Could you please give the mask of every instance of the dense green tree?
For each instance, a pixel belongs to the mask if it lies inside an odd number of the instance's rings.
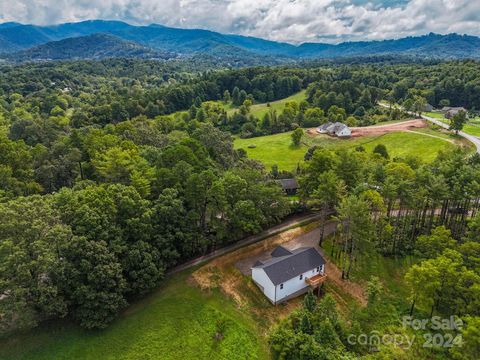
[[[427,104],[427,100],[424,97],[420,96],[416,96],[414,99],[413,108],[414,112],[415,112],[420,116],[421,114],[424,110]]]
[[[316,298],[312,290],[308,291],[304,298],[303,305],[304,309],[311,313],[315,310],[316,304]]]
[[[379,144],[377,145],[376,145],[373,151],[373,153],[378,154],[384,158],[387,159],[389,159],[389,155],[386,146],[383,144]]]
[[[452,248],[456,245],[456,241],[451,237],[451,231],[447,229],[443,226],[440,226],[434,229],[430,235],[422,235],[417,238],[416,243],[416,249],[419,255],[423,257],[429,258],[433,258],[441,254],[444,250],[448,248]]]
[[[228,89],[224,91],[223,96],[223,100],[225,103],[229,103],[231,100],[231,96],[229,91]]]
[[[450,130],[454,130],[457,135],[459,131],[461,131],[468,120],[467,115],[465,111],[459,111],[458,113],[454,115],[450,121]]]
[[[478,359],[480,355],[480,317],[465,317],[465,323],[461,331],[461,344],[456,343],[454,347],[451,348],[450,352],[454,359],[460,359],[471,360]]]
[[[379,278],[375,276],[372,276],[367,284],[367,288],[366,290],[368,298],[368,305],[371,306],[375,304],[382,289],[382,284]]]
[[[72,307],[72,314],[84,328],[103,328],[116,317],[118,313],[126,304],[124,297],[126,282],[122,275],[122,267],[113,254],[109,251],[105,242],[89,240],[85,238],[76,238],[68,244],[62,250],[66,263],[62,281],[68,294],[67,298]]]
[[[450,106],[450,101],[447,99],[443,99],[439,101],[439,106],[442,107],[446,107]]]
[[[321,246],[324,238],[325,225],[328,212],[333,210],[339,203],[341,199],[345,194],[346,191],[344,182],[336,176],[335,172],[331,170],[319,174],[318,179],[319,184],[312,194],[312,200],[320,207],[322,215],[322,220],[320,230],[319,246]]]
[[[366,201],[354,195],[350,195],[342,200],[337,209],[338,215],[339,227],[342,237],[342,278],[348,278],[353,265],[354,258],[356,253],[365,251],[371,248],[371,241],[373,236],[374,226],[368,204]]]
[[[63,269],[62,253],[61,249],[67,244],[77,240],[73,235],[71,229],[61,222],[60,215],[53,205],[50,197],[30,196],[32,197],[20,198],[0,204],[0,293],[3,294],[0,303],[0,331],[5,332],[20,328],[28,328],[36,325],[39,321],[54,317],[64,317],[67,313],[67,302],[60,279]]]
[[[318,177],[320,174],[335,168],[339,160],[336,154],[323,148],[315,148],[313,154],[307,163],[301,177],[299,179],[299,183],[300,187],[299,192],[301,197],[304,201],[308,199],[318,187],[320,183]]]
[[[300,145],[302,138],[304,134],[303,129],[299,128],[298,128],[293,131],[291,136],[292,140],[292,144],[297,147]]]

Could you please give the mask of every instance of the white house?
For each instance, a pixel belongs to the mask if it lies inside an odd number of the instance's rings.
[[[466,112],[464,113],[468,114],[466,109],[462,107],[444,107],[440,110],[444,113],[445,118],[450,119],[454,117],[455,115],[461,111]]]
[[[327,129],[332,125],[334,124],[332,122],[328,122],[324,124],[323,124],[318,127],[317,128],[317,132],[323,134],[328,133]]]
[[[274,305],[304,293],[310,288],[314,288],[320,285],[326,279],[325,270],[325,261],[318,251],[312,247],[304,247],[290,251],[280,245],[271,254],[272,258],[266,261],[257,261],[252,268],[252,279],[266,296]]]
[[[330,135],[340,137],[347,137],[351,136],[351,132],[350,128],[346,125],[342,123],[338,122],[333,123],[329,122],[327,122],[317,128],[317,132],[320,133],[327,133]]]
[[[336,122],[327,129],[328,133],[331,135],[339,137],[347,137],[351,136],[351,132],[350,128],[346,125],[342,123],[338,122]]]

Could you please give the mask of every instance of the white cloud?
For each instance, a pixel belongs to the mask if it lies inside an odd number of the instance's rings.
[[[398,38],[403,36],[424,34],[429,32],[446,33],[454,32],[480,35],[480,0],[405,0],[401,1],[377,0],[342,0],[338,1],[330,0],[18,0],[12,1],[0,0],[0,21],[16,21],[43,25],[48,24],[89,19],[118,19],[137,24],[159,23],[169,26],[196,28],[204,28],[227,33],[238,33],[282,41],[294,42],[317,41],[336,42],[346,40],[356,40]]]

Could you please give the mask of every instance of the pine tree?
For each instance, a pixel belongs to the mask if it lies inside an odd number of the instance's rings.
[[[315,310],[316,304],[316,298],[312,291],[310,289],[306,295],[305,294],[303,305],[305,310],[306,310],[311,313]]]
[[[300,328],[303,333],[307,334],[311,334],[312,332],[313,331],[311,322],[308,314],[306,313],[304,313],[304,314],[301,321]]]

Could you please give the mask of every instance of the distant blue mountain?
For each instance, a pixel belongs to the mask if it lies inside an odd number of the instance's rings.
[[[415,37],[408,37],[396,40],[371,41],[353,42],[346,42],[336,45],[306,43],[301,45],[297,54],[303,57],[316,57],[329,58],[380,55],[389,55],[393,54],[412,55],[424,57],[449,58],[480,58],[480,38],[473,36],[453,34],[441,35],[431,33],[427,35]]]
[[[147,26],[135,26],[119,21],[92,20],[80,22],[46,26],[25,25],[13,22],[0,24],[0,53],[10,54],[60,40],[87,36],[100,33],[113,35],[117,38],[138,44],[143,49],[148,48],[165,53],[175,53],[181,55],[205,54],[220,57],[225,53],[229,56],[236,53],[240,56],[255,56],[284,57],[296,59],[303,58],[324,58],[355,57],[399,54],[430,58],[480,58],[480,38],[473,36],[453,34],[445,35],[431,34],[415,37],[408,37],[396,40],[351,42],[346,42],[336,45],[316,43],[304,43],[299,46],[251,37],[236,35],[228,35],[206,30],[173,28],[155,24]],[[47,48],[52,51],[54,46],[64,47],[64,43],[56,43]],[[112,49],[111,56],[123,56],[121,51],[117,54]],[[114,49],[119,49],[123,46],[114,46]],[[35,53],[40,55],[41,51]]]
[[[6,23],[1,23],[0,25],[0,29],[3,28],[13,27],[15,26],[22,25],[21,23],[15,22],[4,22]]]
[[[28,49],[5,55],[6,59],[17,61],[44,60],[67,60],[90,59],[102,59],[115,57],[130,58],[165,59],[175,57],[175,55],[167,53],[144,46],[137,43],[119,38],[110,34],[100,33],[96,33],[91,35],[67,38],[62,40],[49,42],[45,44],[35,46]]]

